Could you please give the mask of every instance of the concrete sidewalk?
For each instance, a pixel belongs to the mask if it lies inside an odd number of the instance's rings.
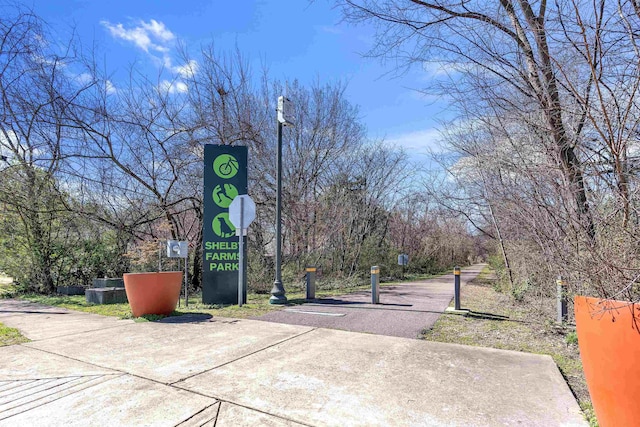
[[[0,348],[0,426],[224,426],[371,425],[478,426],[516,425],[537,426],[587,426],[575,400],[550,357],[522,353],[257,321],[199,317],[168,318],[166,322],[138,323],[9,300],[0,300],[0,322],[19,329],[33,342]]]
[[[407,282],[380,287],[380,304],[371,304],[371,290],[330,298],[317,299],[312,302],[268,313],[255,319],[288,324],[335,329],[409,338],[417,338],[424,329],[430,329],[449,305],[454,295],[454,275],[451,273],[431,279],[414,282]],[[476,278],[486,264],[477,264],[461,270],[461,286]]]

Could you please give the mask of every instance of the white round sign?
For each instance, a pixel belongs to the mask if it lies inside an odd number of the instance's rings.
[[[236,228],[240,228],[242,221],[242,226],[245,230],[254,221],[256,214],[256,205],[249,195],[238,195],[233,200],[229,206],[229,220]]]

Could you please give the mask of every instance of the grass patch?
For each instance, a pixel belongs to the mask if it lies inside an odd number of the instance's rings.
[[[122,318],[131,318],[132,316],[129,303],[111,304],[98,304],[88,303],[84,295],[51,295],[29,294],[18,295],[18,298],[24,300],[45,305],[65,308],[78,311]]]
[[[594,409],[590,401],[588,402],[579,402],[582,410],[589,423],[589,427],[599,427],[595,414]]]
[[[165,318],[169,316],[164,315],[150,314],[146,314],[136,318],[135,317],[135,322],[154,322]],[[179,315],[181,314],[177,314],[175,315]]]
[[[172,316],[193,313],[209,314],[218,317],[245,318],[257,317],[284,307],[282,306],[269,304],[270,294],[248,294],[247,301],[242,307],[235,305],[211,305],[202,303],[202,297],[200,293],[189,296],[189,306],[185,308],[184,298],[181,297],[179,306]],[[111,304],[99,304],[87,303],[85,297],[81,295],[68,296],[64,295],[49,295],[25,294],[17,297],[20,299],[45,305],[65,308],[73,310],[127,319],[133,318],[130,308],[129,303]],[[342,289],[333,289],[315,292],[317,297],[326,297],[340,295],[365,289],[365,287],[354,287]],[[290,306],[305,303],[305,294],[301,292],[287,293]],[[154,321],[163,317],[149,315],[136,321]]]
[[[270,294],[248,293],[246,302],[241,308],[237,305],[217,305],[203,304],[201,293],[197,293],[189,296],[189,307],[185,307],[184,298],[181,297],[179,306],[172,316],[194,313],[207,314],[218,317],[243,318],[259,317],[272,311],[281,309],[285,306],[269,304]],[[51,295],[25,294],[16,296],[21,299],[50,306],[62,307],[73,310],[128,319],[133,317],[128,303],[118,304],[100,304],[87,303],[84,295]],[[318,283],[316,294],[317,298],[331,297],[370,290],[370,285],[355,281],[328,281]],[[287,297],[289,305],[298,305],[306,302],[304,288],[293,285],[288,287]],[[407,276],[404,282],[411,281],[424,280],[442,275],[442,274],[424,274]],[[145,316],[144,318],[137,318],[136,321],[153,321],[158,320],[162,317]],[[380,286],[392,286],[402,282],[387,282]]]
[[[555,307],[555,300],[550,299],[534,304],[518,302],[508,295],[496,291],[496,277],[487,266],[475,280],[461,288],[461,307],[472,311],[469,316],[443,315],[430,330],[422,331],[421,338],[425,340],[478,346],[548,355],[552,357],[575,396],[586,418],[592,427],[598,425],[595,417],[586,385],[575,334],[575,327],[559,327],[550,322],[541,320],[540,307]]]
[[[31,341],[25,337],[20,333],[18,329],[8,327],[1,323],[0,324],[0,346],[6,346],[11,345],[18,344]]]

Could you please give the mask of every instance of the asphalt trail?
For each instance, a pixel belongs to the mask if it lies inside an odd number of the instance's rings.
[[[408,338],[417,338],[422,330],[431,328],[453,299],[454,285],[454,277],[452,273],[437,278],[414,282],[381,287],[380,304],[371,304],[371,291],[364,291],[347,295],[315,300],[301,305],[292,306],[254,318],[260,320],[295,325],[299,325]],[[462,269],[461,280],[462,285],[476,277],[485,265],[478,264]]]

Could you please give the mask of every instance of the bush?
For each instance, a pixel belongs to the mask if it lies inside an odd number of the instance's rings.
[[[569,345],[577,345],[578,343],[578,337],[576,332],[575,331],[571,331],[566,335],[565,340],[568,346]]]
[[[115,233],[67,212],[60,214],[60,218],[51,222],[51,239],[45,245],[46,254],[42,254],[30,243],[23,223],[10,213],[0,215],[0,269],[13,278],[15,283],[14,292],[41,292],[45,273],[48,272],[55,286],[89,286],[95,277],[120,277],[127,267],[127,261],[122,254],[122,248],[127,244]]]
[[[522,280],[524,281],[519,281],[515,283],[511,290],[511,294],[514,299],[518,302],[523,302],[525,298],[526,294],[530,287],[530,284],[528,280]]]

